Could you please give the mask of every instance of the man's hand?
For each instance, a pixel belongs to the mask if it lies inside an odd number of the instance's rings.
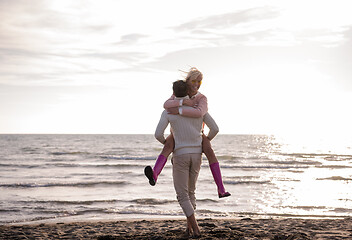
[[[167,110],[168,114],[176,115],[180,114],[179,113],[178,107],[174,107],[172,108],[168,108]]]

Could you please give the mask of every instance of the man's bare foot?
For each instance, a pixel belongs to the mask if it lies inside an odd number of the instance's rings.
[[[195,218],[194,214],[193,214],[189,217],[187,217],[187,228],[192,230],[193,231],[192,238],[199,238],[200,236],[200,232],[199,227]]]
[[[192,236],[192,238],[200,238],[201,236],[200,232],[196,233],[195,232]]]
[[[189,237],[191,237],[193,232],[192,227],[192,225],[189,219],[187,217],[187,222],[186,235]]]
[[[191,237],[192,235],[192,230],[191,229],[187,227],[185,233],[186,238],[187,237]]]

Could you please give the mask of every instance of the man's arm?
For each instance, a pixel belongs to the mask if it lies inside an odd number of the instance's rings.
[[[211,140],[218,134],[219,130],[219,128],[215,121],[210,115],[209,113],[206,113],[203,118],[204,123],[208,126],[209,130],[209,132],[207,136],[208,139]]]
[[[163,144],[164,144],[166,140],[164,136],[164,134],[165,130],[169,123],[167,116],[167,112],[165,111],[163,111],[163,112],[160,119],[156,129],[154,135],[157,140]]]

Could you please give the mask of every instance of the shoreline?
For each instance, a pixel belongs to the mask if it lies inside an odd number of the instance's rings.
[[[185,234],[186,220],[184,217],[175,219],[171,218],[159,219],[148,218],[119,220],[70,222],[42,223],[7,225],[0,225],[0,239],[96,239],[100,240],[125,239],[188,239]],[[197,220],[202,234],[200,239],[262,239],[268,240],[273,239],[277,240],[284,239],[352,239],[352,218],[332,219],[278,218],[246,218],[200,218]]]
[[[73,223],[88,222],[104,222],[127,221],[136,221],[143,220],[147,219],[148,221],[161,220],[182,220],[185,218],[184,215],[179,215],[175,216],[169,215],[163,215],[147,216],[144,214],[133,214],[133,217],[119,216],[103,217],[99,217],[90,215],[82,216],[64,216],[52,218],[46,218],[34,220],[11,222],[0,223],[0,226],[30,225],[41,224]],[[206,216],[196,215],[198,219],[212,219],[217,220],[240,219],[246,218],[257,219],[288,219],[286,218],[295,219],[341,219],[352,218],[352,216],[348,215],[317,215],[283,214],[278,214],[244,213],[240,213],[230,216]]]

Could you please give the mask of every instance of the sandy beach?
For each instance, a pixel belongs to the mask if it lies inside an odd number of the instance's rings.
[[[120,239],[152,239],[156,240],[169,239],[188,239],[184,232],[185,228],[185,220],[130,220],[126,221],[92,222],[60,223],[47,223],[24,225],[4,225],[0,226],[0,239],[95,239],[99,240]],[[352,239],[352,218],[338,219],[302,219],[292,218],[270,219],[253,219],[249,218],[235,219],[216,219],[206,218],[198,220],[202,234],[199,239],[239,239],[243,240],[252,239],[280,240],[307,239]]]

